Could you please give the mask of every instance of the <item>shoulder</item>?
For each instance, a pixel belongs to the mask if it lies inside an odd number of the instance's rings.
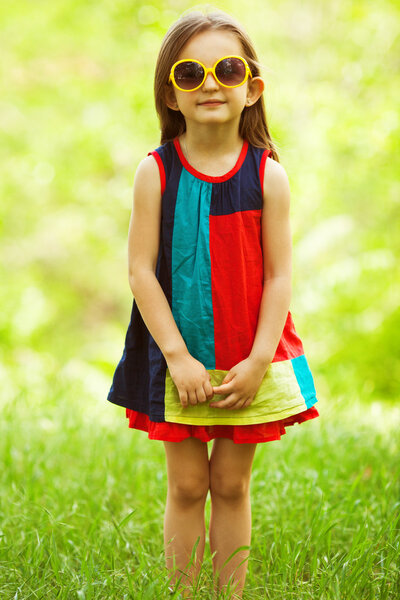
[[[290,187],[287,173],[282,165],[270,157],[268,157],[266,161],[264,172],[263,198],[264,204],[277,204],[284,208],[288,208],[290,203]]]
[[[148,154],[141,162],[138,167],[138,171],[139,177],[144,178],[149,177],[153,180],[157,180],[161,187],[161,194],[164,194],[166,183],[174,163],[174,144],[173,140],[163,144]]]
[[[150,154],[141,160],[136,169],[134,180],[134,188],[135,196],[139,198],[144,198],[148,201],[160,199],[161,195],[161,184],[162,184],[160,176],[159,166],[155,157]]]
[[[158,175],[159,170],[156,158],[154,155],[150,154],[142,159],[139,163],[135,174],[135,178],[140,177],[154,177]]]

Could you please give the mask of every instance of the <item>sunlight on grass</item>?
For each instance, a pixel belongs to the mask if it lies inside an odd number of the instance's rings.
[[[54,594],[56,589],[62,598],[79,597],[90,598],[143,598],[166,597],[167,581],[163,558],[162,519],[166,490],[166,472],[162,443],[148,440],[146,433],[129,430],[123,409],[105,401],[106,381],[94,383],[94,373],[76,365],[66,379],[61,376],[53,386],[53,396],[31,405],[30,395],[20,396],[18,404],[3,404],[0,445],[4,468],[1,475],[2,565],[0,584],[4,594],[20,592],[16,597],[23,598],[39,593]],[[354,397],[351,403],[333,398],[317,403],[321,418],[288,428],[282,440],[258,445],[254,463],[252,481],[253,526],[252,545],[245,599],[288,597],[296,592],[296,598],[344,598],[357,590],[360,598],[364,589],[387,591],[382,597],[391,598],[398,582],[396,557],[399,550],[399,482],[398,453],[399,409],[380,402],[365,405]],[[209,599],[212,574],[211,555],[207,544],[197,597]],[[210,502],[208,498],[205,515],[209,523]]]

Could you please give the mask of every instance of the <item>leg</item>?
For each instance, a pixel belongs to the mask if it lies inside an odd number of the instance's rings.
[[[180,442],[164,442],[166,455],[168,479],[168,488],[164,524],[164,541],[166,561],[166,565],[171,575],[172,585],[182,576],[182,582],[185,587],[186,598],[191,598],[189,588],[198,575],[203,558],[205,542],[205,518],[204,509],[209,487],[209,465],[207,444],[195,438],[189,438]],[[195,542],[200,537],[194,562],[188,569],[188,565]]]
[[[212,553],[216,552],[213,561],[215,582],[218,587],[223,589],[231,578],[231,584],[235,591],[234,598],[241,598],[244,586],[247,570],[247,559],[242,565],[238,566],[249,554],[248,550],[239,551],[223,568],[223,564],[235,550],[241,546],[249,546],[251,541],[251,520],[250,481],[252,464],[257,444],[235,444],[231,439],[217,438],[214,443],[210,459],[210,481],[211,503],[210,534],[210,547]]]

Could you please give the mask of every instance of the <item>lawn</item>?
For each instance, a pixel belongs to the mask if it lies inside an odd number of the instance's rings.
[[[100,398],[70,396],[65,389],[64,394],[30,406],[28,395],[15,405],[5,404],[1,426],[1,552],[0,597],[21,600],[42,598],[83,599],[142,599],[169,598],[163,554],[163,509],[167,484],[162,442],[148,440],[145,433],[129,430],[122,409]],[[342,600],[396,599],[400,597],[399,559],[400,551],[400,506],[398,453],[400,409],[376,402],[366,407],[355,396],[350,406],[345,398],[323,399],[318,403],[319,419],[288,428],[281,440],[259,445],[255,457],[252,480],[253,532],[248,574],[243,598],[248,600],[280,598]],[[208,543],[196,598],[210,599],[212,566]],[[54,392],[62,392],[62,377]],[[209,498],[205,508],[209,519]]]

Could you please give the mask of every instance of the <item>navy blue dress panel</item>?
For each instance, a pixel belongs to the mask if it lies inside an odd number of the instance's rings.
[[[123,354],[116,368],[107,398],[112,403],[147,414],[153,422],[164,422],[165,375],[167,366],[163,355],[147,328],[134,298],[133,299],[130,322],[126,334]],[[162,213],[159,248],[156,269],[156,276],[165,294],[170,305],[172,301],[171,280],[171,261],[173,222],[177,191],[182,166],[177,155],[172,143],[168,143],[156,149],[164,166],[166,178],[166,187],[162,197]]]
[[[264,154],[265,150],[261,148],[257,148],[249,144],[246,156],[242,166],[234,175],[225,181],[213,184],[212,195],[210,210],[210,215],[217,216],[226,215],[241,211],[262,209],[263,202],[259,172],[262,155]]]

